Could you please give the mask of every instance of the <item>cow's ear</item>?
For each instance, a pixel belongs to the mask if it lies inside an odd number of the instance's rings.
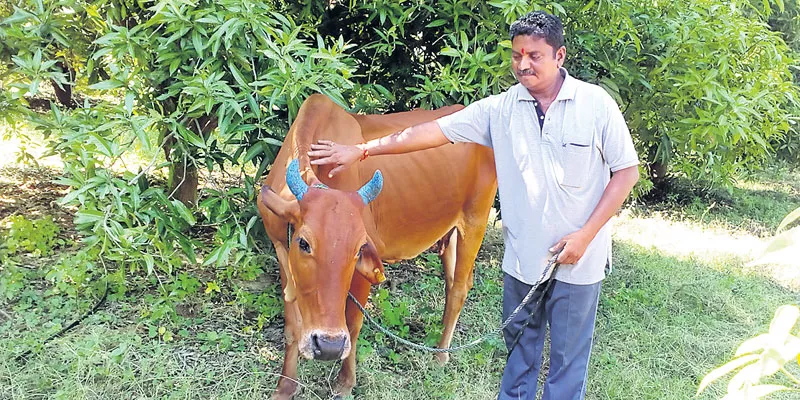
[[[295,285],[293,277],[290,276],[286,285],[283,291],[284,293],[284,302],[289,303],[294,302],[296,298],[296,292]]]
[[[385,281],[386,279],[382,262],[373,243],[368,239],[367,243],[361,248],[361,255],[356,265],[356,270],[373,285],[379,284]]]
[[[293,200],[289,201],[282,198],[267,185],[263,185],[261,189],[260,200],[268,209],[281,218],[288,221],[289,223],[296,224],[300,221],[300,210],[298,200]]]

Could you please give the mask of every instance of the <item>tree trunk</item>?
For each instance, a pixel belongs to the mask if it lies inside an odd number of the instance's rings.
[[[168,185],[170,193],[174,193],[172,197],[179,200],[188,207],[192,207],[196,204],[198,195],[198,187],[199,183],[197,167],[188,158],[186,163],[182,160],[174,162],[171,167]]]
[[[173,194],[173,198],[178,199],[188,207],[195,205],[197,201],[198,195],[199,180],[198,171],[192,157],[186,156],[172,157],[172,148],[176,140],[174,136],[167,141],[164,147],[165,155],[168,161],[172,162],[168,184],[169,192]],[[186,122],[186,128],[205,138],[217,127],[217,120],[216,116],[203,116],[196,119],[191,119]]]
[[[63,61],[59,61],[56,65],[67,77],[68,84],[67,82],[60,87],[53,79],[51,81],[56,97],[61,105],[69,109],[74,109],[76,105],[72,98],[72,88],[75,78],[75,71],[64,63]]]

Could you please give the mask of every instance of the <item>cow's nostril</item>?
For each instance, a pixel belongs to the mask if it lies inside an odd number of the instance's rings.
[[[341,358],[344,352],[348,338],[347,335],[329,335],[311,334],[311,344],[314,355],[314,359],[321,360],[335,360]]]
[[[319,340],[319,336],[316,334],[312,334],[312,347],[314,354],[314,358],[319,358],[322,354],[321,346],[320,345]]]

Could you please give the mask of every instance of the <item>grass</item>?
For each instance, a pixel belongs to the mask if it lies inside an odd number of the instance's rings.
[[[767,330],[773,312],[780,304],[798,304],[800,287],[789,269],[746,267],[787,212],[800,205],[800,173],[785,170],[741,183],[729,193],[694,192],[689,186],[662,198],[628,206],[616,220],[614,271],[603,284],[587,399],[686,399],[693,396],[703,375],[732,357],[736,347],[745,339]],[[268,322],[261,331],[253,330],[255,318],[230,299],[199,297],[193,300],[198,309],[171,328],[176,338],[168,343],[142,316],[152,310],[147,284],[118,297],[71,332],[47,345],[25,364],[18,364],[10,358],[29,348],[92,305],[93,299],[71,300],[55,294],[42,276],[55,258],[24,258],[22,265],[28,284],[14,303],[0,302],[0,399],[258,399],[268,397],[274,387],[282,358],[280,320]],[[495,399],[506,351],[499,337],[452,357],[449,365],[438,367],[431,356],[398,346],[370,327],[364,327],[359,345],[358,384],[354,392],[355,399]],[[443,283],[435,257],[426,256],[386,269],[394,284],[385,286],[392,296],[371,308],[378,314],[407,309],[403,322],[392,328],[417,341],[436,342],[443,305]],[[454,344],[463,343],[495,328],[500,322],[502,245],[499,232],[491,226],[479,257],[475,284],[459,323]],[[301,399],[327,399],[338,368],[337,364],[301,362],[299,378],[302,386]],[[700,399],[722,398],[725,383],[714,384]],[[267,271],[268,280],[274,285],[275,271]],[[793,398],[787,394],[770,397],[777,399]]]

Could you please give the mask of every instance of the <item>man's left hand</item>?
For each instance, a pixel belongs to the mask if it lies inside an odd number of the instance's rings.
[[[584,254],[588,246],[592,239],[590,235],[582,230],[579,230],[567,235],[560,240],[553,246],[549,250],[554,253],[563,248],[563,250],[556,261],[560,264],[576,264]]]

